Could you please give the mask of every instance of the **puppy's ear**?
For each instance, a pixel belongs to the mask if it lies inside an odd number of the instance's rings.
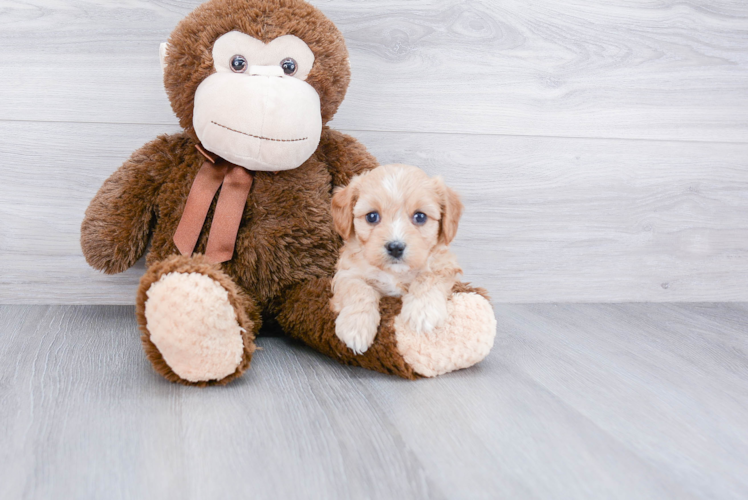
[[[160,44],[159,49],[159,55],[161,66],[162,72],[162,76],[165,71],[167,66],[166,59],[167,52],[168,48],[168,43],[164,42]]]
[[[441,217],[439,237],[439,242],[444,244],[449,245],[456,235],[463,209],[463,205],[458,194],[446,185],[441,177],[439,176],[434,179],[436,192],[439,194],[441,207]]]
[[[336,188],[332,199],[332,215],[335,228],[344,240],[348,240],[354,233],[353,214],[353,209],[358,197],[357,179],[355,178],[345,187],[340,187]]]

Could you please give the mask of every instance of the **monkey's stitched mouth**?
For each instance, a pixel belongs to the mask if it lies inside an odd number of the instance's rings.
[[[308,139],[308,137],[301,138],[297,139],[281,139],[271,138],[260,136],[239,131],[213,121],[210,122],[215,125],[236,133],[255,138],[263,140],[271,141],[276,142],[297,142],[304,141]]]

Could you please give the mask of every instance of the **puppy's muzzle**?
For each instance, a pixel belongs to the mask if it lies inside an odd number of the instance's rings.
[[[388,255],[396,259],[402,258],[404,251],[406,247],[406,244],[400,241],[392,241],[385,244]]]

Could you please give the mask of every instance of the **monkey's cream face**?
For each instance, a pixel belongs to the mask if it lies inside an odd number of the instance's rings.
[[[266,44],[243,33],[234,31],[221,36],[215,43],[212,51],[215,71],[198,86],[194,102],[193,126],[204,148],[231,162],[256,171],[277,171],[293,169],[303,164],[317,149],[321,135],[322,123],[319,94],[305,80],[314,65],[314,55],[305,42],[293,35],[281,36]]]

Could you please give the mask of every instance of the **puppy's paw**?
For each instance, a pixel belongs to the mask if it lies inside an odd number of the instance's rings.
[[[441,296],[429,295],[417,298],[407,294],[403,299],[403,304],[400,316],[416,333],[424,333],[428,334],[432,332],[436,329],[444,325],[448,315],[447,304],[447,300]]]
[[[343,308],[336,319],[336,336],[345,343],[347,347],[357,354],[362,354],[366,352],[373,342],[379,326],[380,318],[378,310],[366,311],[354,311],[349,308]]]

